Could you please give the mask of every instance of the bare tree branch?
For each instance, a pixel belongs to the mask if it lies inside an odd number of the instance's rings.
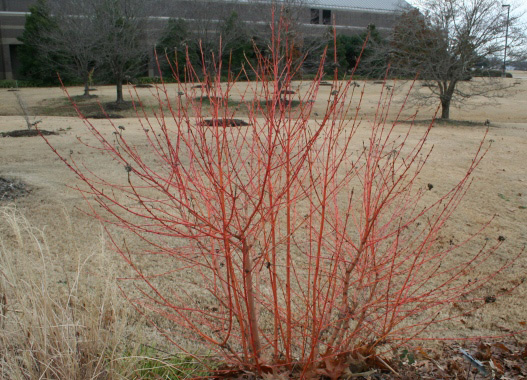
[[[394,73],[399,76],[413,77],[417,75],[426,82],[424,87],[416,93],[421,102],[435,101],[439,98],[442,109],[441,117],[447,120],[450,116],[450,107],[453,102],[460,102],[472,96],[496,96],[514,84],[494,77],[471,82],[472,71],[481,60],[501,54],[504,48],[504,39],[507,19],[500,2],[496,0],[424,0],[420,5],[421,12],[415,9],[404,14],[394,31],[392,42],[385,53],[392,66]],[[510,28],[510,43],[508,47],[513,54],[519,54],[526,34],[518,28],[519,16],[514,13],[508,21]]]

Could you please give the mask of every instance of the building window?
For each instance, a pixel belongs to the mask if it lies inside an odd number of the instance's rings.
[[[322,16],[323,24],[326,25],[330,25],[331,23],[331,10],[323,10],[322,12]]]
[[[320,10],[318,9],[311,9],[311,24],[319,24],[320,22]]]

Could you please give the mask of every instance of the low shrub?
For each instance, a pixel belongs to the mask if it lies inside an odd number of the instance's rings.
[[[110,233],[112,246],[135,272],[120,284],[138,310],[145,314],[176,347],[199,359],[200,353],[189,353],[185,341],[200,340],[224,365],[220,370],[225,375],[239,371],[272,377],[335,378],[349,374],[350,363],[357,368],[386,365],[381,354],[412,343],[430,326],[460,317],[463,313],[442,313],[454,303],[469,304],[473,310],[486,304],[475,292],[514,261],[514,257],[489,275],[482,274],[467,283],[465,275],[486,265],[503,240],[489,241],[479,251],[467,256],[456,254],[473,236],[461,243],[441,244],[441,231],[467,192],[473,173],[487,151],[483,140],[475,147],[473,160],[453,188],[425,203],[429,189],[418,181],[432,149],[426,145],[433,123],[415,130],[413,120],[388,120],[393,92],[383,85],[376,114],[368,125],[368,139],[357,139],[357,130],[361,127],[360,104],[352,78],[340,83],[336,72],[325,112],[312,121],[313,105],[323,77],[324,56],[315,78],[303,88],[302,94],[291,95],[298,103],[282,100],[281,93],[293,91],[291,81],[298,69],[292,47],[286,43],[282,20],[277,20],[271,46],[265,55],[257,51],[257,64],[251,67],[257,79],[240,96],[248,111],[247,127],[228,126],[224,123],[204,123],[205,119],[230,120],[237,113],[228,103],[234,83],[222,84],[220,63],[215,74],[204,79],[210,85],[195,89],[179,84],[184,97],[174,100],[162,83],[159,87],[160,114],[154,120],[140,119],[139,129],[145,136],[140,148],[115,126],[112,137],[84,118],[87,128],[112,163],[121,167],[122,177],[107,178],[77,161],[76,157],[49,145],[86,186],[82,190],[96,218],[129,233],[126,238]],[[189,81],[198,81],[198,75],[188,64]],[[210,102],[195,101],[198,92]]]
[[[133,83],[136,84],[160,84],[161,82],[161,78],[159,77],[153,76],[155,77],[139,77],[133,80]],[[163,81],[167,83],[170,83],[170,78],[164,78]]]
[[[13,88],[13,89],[25,87],[31,87],[30,82],[17,80],[0,80],[0,88]]]
[[[472,76],[477,77],[488,77],[493,78],[502,77],[503,75],[503,71],[501,70],[485,69],[477,69],[471,72]],[[510,73],[506,72],[505,76],[507,77],[505,78],[511,78],[514,76]]]
[[[56,85],[54,86],[48,82],[43,81],[39,80],[0,80],[0,88],[5,88],[14,89],[19,88],[42,87],[57,87],[61,85],[57,77]],[[72,86],[81,85],[82,83],[73,81],[69,81],[64,83],[64,85]]]

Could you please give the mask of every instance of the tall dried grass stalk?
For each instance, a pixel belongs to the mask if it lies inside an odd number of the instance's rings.
[[[49,246],[44,233],[36,228],[13,206],[0,207],[0,325],[0,379],[112,379],[119,371],[114,371],[120,363],[115,361],[124,351],[123,339],[127,319],[122,300],[117,294],[111,266],[103,250],[87,254],[75,251],[75,242],[70,242],[71,252],[56,252]],[[65,268],[64,262],[76,262],[76,267],[72,272]],[[61,253],[74,257],[61,258]],[[65,222],[64,229],[69,228]],[[69,234],[64,234],[65,240]]]

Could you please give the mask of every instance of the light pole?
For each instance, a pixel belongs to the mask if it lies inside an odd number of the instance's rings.
[[[506,78],[506,61],[507,53],[508,35],[509,23],[510,9],[510,5],[502,5],[502,8],[507,8],[507,16],[506,27],[505,44],[504,53],[503,66],[502,77]]]

